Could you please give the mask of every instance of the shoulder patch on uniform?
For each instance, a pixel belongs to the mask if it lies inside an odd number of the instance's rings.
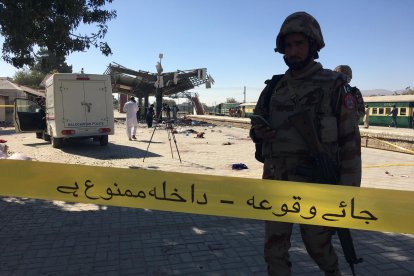
[[[343,105],[346,109],[351,110],[355,109],[356,107],[356,101],[354,97],[354,96],[349,93],[348,93],[343,96]]]

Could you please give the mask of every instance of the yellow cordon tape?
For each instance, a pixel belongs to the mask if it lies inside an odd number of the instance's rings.
[[[14,160],[0,160],[0,195],[96,204],[179,212],[287,222],[380,231],[407,233],[414,234],[414,192],[393,190],[365,188],[268,180],[155,171],[100,167]]]
[[[371,165],[361,167],[363,168],[372,168],[389,167],[403,167],[414,166],[414,162],[413,164],[409,164],[409,163],[407,164],[389,164],[375,165]]]
[[[366,136],[362,136],[362,138],[366,138],[364,137],[370,138],[376,140],[380,142],[388,145],[399,149],[411,154],[414,154],[414,151],[411,150],[394,144],[387,142],[371,136],[367,135]]]

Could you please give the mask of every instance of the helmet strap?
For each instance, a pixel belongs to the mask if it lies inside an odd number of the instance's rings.
[[[319,58],[317,45],[315,41],[313,39],[309,38],[309,51],[310,55],[312,55],[314,59],[318,59]]]

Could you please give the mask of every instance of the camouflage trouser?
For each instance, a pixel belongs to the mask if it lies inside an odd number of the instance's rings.
[[[282,276],[287,275],[291,275],[291,264],[288,251],[292,245],[290,241],[293,224],[280,222],[267,221],[265,228],[265,237],[264,252],[265,260],[268,265],[268,274]],[[334,229],[329,227],[300,224],[300,228],[302,239],[308,253],[326,275],[336,276],[341,275],[338,263],[338,258],[331,242]],[[276,159],[266,160],[264,166],[263,179],[274,179],[307,182],[307,179],[294,174],[294,167],[301,161],[297,158],[278,158]]]

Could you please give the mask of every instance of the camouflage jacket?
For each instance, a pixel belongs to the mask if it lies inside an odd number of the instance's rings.
[[[363,117],[365,114],[365,105],[361,91],[356,87],[352,87],[348,85],[346,85],[346,91],[352,94],[354,97],[356,101],[356,107],[357,119],[359,122],[359,119]]]
[[[270,141],[253,141],[263,143],[263,155],[267,160],[285,158],[292,160],[292,157],[306,157],[311,155],[311,150],[305,141],[291,124],[286,123],[290,115],[306,110],[310,110],[314,116],[314,124],[324,151],[334,160],[338,163],[339,184],[359,186],[361,178],[361,160],[360,137],[358,126],[355,119],[356,101],[354,97],[346,91],[345,86],[346,82],[342,74],[322,68],[321,63],[317,63],[307,71],[298,77],[293,77],[288,69],[283,78],[278,82],[270,98],[270,102],[265,102],[266,87],[262,92],[253,113],[266,117],[273,128],[278,130],[276,137]]]

